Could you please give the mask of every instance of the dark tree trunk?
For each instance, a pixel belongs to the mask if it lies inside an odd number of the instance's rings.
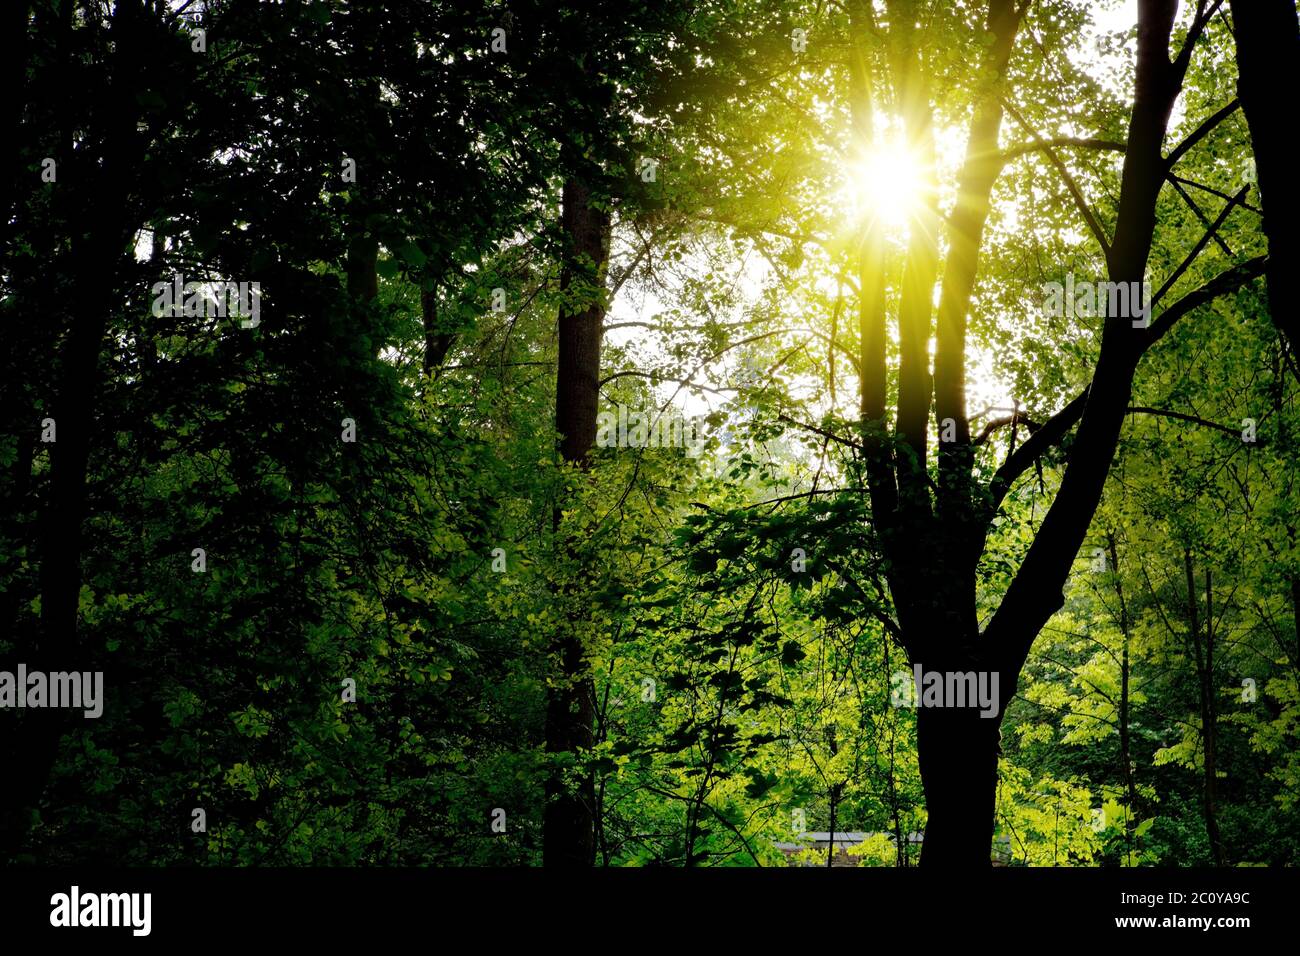
[[[835,845],[837,824],[837,814],[844,787],[843,783],[834,783],[829,786],[828,791],[829,815],[829,836],[826,866],[833,866],[836,849]],[[828,749],[832,760],[838,753],[838,739],[836,729],[833,725],[827,728]]]
[[[1111,560],[1111,569],[1115,577],[1115,587],[1118,603],[1118,622],[1123,638],[1121,665],[1121,686],[1119,707],[1117,717],[1120,742],[1121,767],[1128,800],[1128,809],[1125,826],[1126,844],[1130,865],[1133,849],[1134,825],[1137,803],[1137,795],[1132,757],[1131,736],[1130,650],[1131,638],[1130,626],[1120,571],[1117,546],[1114,534],[1108,534],[1108,547]]]
[[[986,868],[991,866],[1003,701],[996,701],[999,710],[994,716],[983,717],[979,706],[955,706],[925,707],[921,687],[917,688],[917,737],[918,762],[926,803],[927,817],[919,865],[931,868]],[[913,660],[927,672],[977,672],[989,670],[989,662],[982,660],[974,644],[953,634],[946,642],[947,653],[929,652],[929,656]]]
[[[441,367],[454,341],[454,336],[440,330],[437,307],[437,287],[421,292],[421,306],[425,343],[423,370],[426,377],[435,374]]]
[[[581,304],[567,303],[559,317],[556,419],[561,455],[566,462],[584,465],[595,442],[599,392],[600,355],[605,307],[602,301],[589,301]],[[572,295],[575,285],[602,286],[608,250],[610,225],[608,214],[590,205],[592,199],[590,187],[576,180],[569,180],[563,188],[563,222],[566,239],[570,247],[568,260],[561,279],[561,290]]]
[[[1288,84],[1286,77],[1300,55],[1300,37],[1295,0],[1231,0],[1238,72],[1238,95],[1250,132],[1256,164],[1255,170],[1264,213],[1263,226],[1268,239],[1269,262],[1265,269],[1271,317],[1289,345],[1294,359],[1300,363],[1300,319],[1286,290],[1300,262],[1300,184],[1294,175],[1291,149],[1294,103],[1282,91]]]
[[[1189,549],[1184,554],[1189,625],[1188,637],[1196,669],[1198,685],[1203,753],[1203,816],[1215,866],[1226,866],[1226,860],[1217,817],[1217,727],[1216,702],[1214,698],[1213,613],[1211,574],[1207,567],[1205,575],[1206,614],[1203,629],[1199,613],[1193,556]]]
[[[587,867],[593,865],[595,853],[595,798],[593,781],[587,772],[571,768],[593,744],[596,709],[593,680],[586,662],[580,622],[567,615],[554,639],[553,659],[556,670],[547,703],[545,745],[554,766],[547,778],[543,828],[543,863],[547,866]],[[581,303],[567,301],[558,318],[556,421],[563,461],[585,468],[596,436],[604,304],[598,296]],[[609,244],[610,221],[607,212],[593,207],[590,188],[579,180],[569,179],[563,189],[563,230],[569,247],[561,282],[562,290],[571,295],[583,287],[601,289]],[[564,534],[556,510],[557,546],[571,555],[577,554],[581,543]],[[572,604],[571,594],[564,596],[562,607]]]
[[[61,263],[72,275],[72,308],[66,315],[68,333],[60,350],[56,391],[50,404],[57,434],[50,449],[50,482],[41,521],[40,622],[37,640],[24,661],[31,670],[81,670],[85,662],[78,632],[87,484],[99,384],[100,357],[112,312],[122,304],[118,282],[130,272],[130,240],[139,224],[129,219],[128,197],[137,180],[142,144],[136,132],[134,80],[147,43],[143,9],[138,1],[117,4],[109,30],[113,43],[108,72],[113,107],[104,115],[102,169],[95,175],[93,159],[80,160],[75,173],[60,168],[58,184],[75,183],[77,174],[86,177],[86,186],[61,208],[85,202],[84,226],[73,239],[68,257]],[[33,813],[47,785],[69,717],[64,711],[39,709],[23,712],[17,734],[5,735],[6,786],[0,789],[0,857],[16,852],[26,838]]]
[[[976,708],[927,708],[918,708],[917,731],[918,760],[926,801],[927,817],[920,861],[922,867],[961,868],[988,868],[991,864],[999,749],[999,718],[981,718]]]
[[[368,305],[378,296],[378,275],[377,271],[378,251],[378,242],[373,236],[359,231],[351,240],[348,248],[346,265],[348,289],[349,293],[359,304]]]
[[[1290,596],[1293,619],[1294,645],[1296,668],[1300,670],[1300,576],[1293,575],[1290,579]]]
[[[930,670],[987,671],[992,665],[981,651],[976,614],[976,569],[982,535],[970,465],[973,460],[965,398],[965,329],[992,187],[1001,167],[994,158],[1002,116],[1001,84],[1024,11],[1009,0],[989,0],[986,19],[988,87],[981,89],[971,126],[966,159],[959,177],[959,198],[948,227],[949,250],[937,318],[933,380],[930,376],[928,351],[937,250],[933,242],[938,217],[914,224],[899,310],[900,365],[895,438],[900,444],[894,461],[882,440],[886,397],[883,279],[878,237],[869,234],[862,254],[862,417],[873,518],[891,562],[889,584],[910,659]],[[989,867],[994,822],[1001,700],[997,717],[980,717],[978,708],[918,710],[918,750],[928,818],[919,862],[926,867]],[[910,28],[905,28],[893,62],[909,135],[915,144],[928,138],[931,106],[923,69],[915,59]],[[927,427],[932,393],[939,427],[939,493],[932,509],[927,464]],[[863,136],[870,136],[869,89],[864,77],[853,90],[856,125]],[[855,30],[869,23],[869,6],[859,10]]]
[[[25,181],[20,181],[23,159],[21,145],[24,140],[21,132],[23,105],[27,100],[28,23],[31,3],[13,0],[0,10],[0,34],[5,38],[0,43],[4,88],[9,91],[0,104],[0,133],[4,138],[3,181],[0,185],[0,235],[3,239],[5,249],[9,249],[10,221],[20,204],[19,197],[36,188],[38,180],[35,176]]]

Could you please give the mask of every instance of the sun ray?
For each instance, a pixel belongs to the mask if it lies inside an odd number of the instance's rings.
[[[849,165],[847,191],[856,218],[878,221],[888,226],[897,227],[908,225],[923,207],[931,186],[927,165],[922,158],[899,141],[889,140],[867,150],[859,161]]]

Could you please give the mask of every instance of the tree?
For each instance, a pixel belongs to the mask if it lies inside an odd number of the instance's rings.
[[[972,123],[957,206],[949,224],[949,253],[939,307],[933,385],[925,371],[925,348],[931,337],[930,300],[933,250],[923,241],[909,251],[906,269],[916,282],[905,281],[899,311],[901,359],[893,445],[884,441],[884,313],[872,307],[871,281],[879,289],[879,273],[864,275],[864,420],[869,431],[867,453],[873,515],[891,563],[890,586],[909,656],[938,671],[986,671],[1000,676],[1002,710],[1015,692],[1018,675],[1041,628],[1062,603],[1062,589],[1101,495],[1141,358],[1184,314],[1260,275],[1262,257],[1226,271],[1163,309],[1148,329],[1136,329],[1130,315],[1106,316],[1096,365],[1085,391],[1022,444],[986,484],[972,476],[973,448],[963,385],[965,326],[988,199],[997,172],[996,137],[1003,110],[1000,86],[1015,35],[1027,8],[1008,1],[989,3],[986,30],[993,88],[985,91]],[[1108,236],[1085,205],[1080,207],[1102,249],[1111,283],[1141,283],[1146,276],[1156,223],[1156,203],[1176,150],[1163,154],[1168,120],[1196,44],[1212,11],[1201,4],[1177,52],[1169,55],[1177,2],[1140,4],[1135,84],[1114,233]],[[997,726],[967,711],[939,709],[921,711],[917,737],[929,813],[923,863],[950,866],[986,865],[997,776]],[[1010,484],[1077,423],[1058,491],[1021,565],[984,629],[977,623],[975,575],[988,525]],[[932,497],[926,469],[931,395],[937,420],[956,422],[955,441],[940,444],[937,490]],[[912,95],[913,126],[926,124],[923,94]],[[891,18],[908,25],[914,12],[891,5]],[[1208,234],[1174,275],[1178,277],[1209,238]],[[915,65],[900,80],[919,85]],[[903,70],[910,46],[903,26]]]

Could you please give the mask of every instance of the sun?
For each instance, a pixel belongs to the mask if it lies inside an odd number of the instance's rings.
[[[851,164],[848,170],[848,190],[857,218],[867,217],[895,227],[907,224],[922,208],[930,186],[926,162],[902,142],[888,141],[868,149],[861,159]]]

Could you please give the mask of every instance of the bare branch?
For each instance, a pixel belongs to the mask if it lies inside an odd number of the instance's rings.
[[[1169,154],[1165,161],[1167,169],[1171,169],[1194,146],[1225,119],[1237,110],[1240,106],[1239,100],[1234,98],[1231,102],[1219,110],[1203,122]]]
[[[1124,142],[1093,138],[1067,137],[1057,137],[1049,139],[1019,144],[1007,148],[999,153],[997,158],[1004,163],[1029,153],[1059,147],[1076,147],[1103,151],[1108,150],[1122,152],[1126,152],[1127,146]]]
[[[1240,437],[1240,429],[1210,421],[1188,414],[1168,410],[1139,406],[1134,406],[1127,409],[1129,414],[1139,413],[1175,419],[1218,430],[1235,437]]]
[[[602,388],[611,381],[625,377],[635,377],[648,379],[658,382],[672,382],[684,387],[715,394],[723,394],[738,392],[736,388],[716,388],[691,381],[670,376],[661,376],[651,373],[634,370],[625,370],[608,375],[600,381],[598,386]]]
[[[1179,266],[1156,293],[1151,302],[1153,306],[1162,299],[1165,294],[1183,274],[1208,243],[1209,239],[1216,234],[1218,229],[1226,219],[1234,207],[1241,203],[1249,189],[1249,184],[1241,188],[1228,204],[1224,208],[1214,222]]]
[[[1025,425],[1031,434],[1039,430],[1042,426],[1028,418],[1023,412],[1016,412],[1011,415],[1005,416],[990,420],[984,427],[981,432],[972,442],[972,446],[979,446],[987,442],[993,433],[1000,428],[1012,425]]]
[[[1170,173],[1166,175],[1166,179],[1172,183],[1180,183],[1198,189],[1225,200],[1230,201],[1234,198],[1230,195],[1195,181]],[[1262,216],[1262,209],[1244,202],[1240,203],[1243,208]]]
[[[822,436],[837,443],[861,451],[861,445],[827,430],[795,419],[783,414],[778,414],[778,420]]]
[[[1085,200],[1079,187],[1067,168],[1047,142],[1038,135],[1010,102],[1004,99],[1006,109],[1034,141],[1037,148],[1042,150],[1056,169],[1070,192],[1076,206],[1108,259],[1111,246],[1104,230]]]
[[[1190,28],[1178,55],[1171,65],[1174,71],[1174,79],[1177,85],[1181,85],[1190,61],[1193,49],[1203,32],[1208,22],[1221,7],[1223,0],[1213,0],[1207,7],[1206,0],[1198,0],[1197,13]]]
[[[1195,202],[1190,195],[1176,179],[1170,178],[1170,182],[1174,189],[1189,207],[1200,221],[1207,229],[1211,229],[1212,225],[1210,220]],[[1223,239],[1215,232],[1213,236],[1215,242],[1226,255],[1233,256],[1234,254]]]

